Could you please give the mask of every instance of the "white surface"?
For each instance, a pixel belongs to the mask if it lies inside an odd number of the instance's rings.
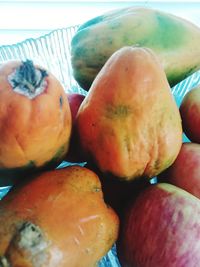
[[[200,26],[200,1],[168,1],[165,2],[161,1],[121,1],[117,0],[113,1],[94,1],[90,0],[86,1],[81,0],[77,1],[66,1],[62,0],[58,1],[49,0],[37,1],[39,0],[31,1],[22,1],[14,0],[12,1],[0,1],[0,45],[12,44],[23,41],[25,39],[33,37],[34,38],[38,37],[58,28],[63,28],[85,22],[85,21],[112,9],[133,5],[140,6],[145,6],[160,9],[177,15],[185,18]]]

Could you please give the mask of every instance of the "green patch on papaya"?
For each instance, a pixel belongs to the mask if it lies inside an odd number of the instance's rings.
[[[116,20],[112,20],[114,21],[110,21],[109,20],[108,25],[111,30],[117,30],[118,32],[120,25],[121,27],[121,22]]]
[[[80,57],[84,56],[87,51],[87,48],[83,47],[80,47],[76,48],[76,57]],[[81,63],[79,61],[78,64],[75,65],[77,66],[81,65],[83,63],[79,64]]]
[[[177,20],[173,20],[169,17],[168,16],[164,16],[160,13],[156,13],[156,16],[157,26],[151,33],[151,37],[148,36],[142,40],[140,40],[139,45],[142,46],[146,46],[150,48],[154,48],[159,51],[160,50],[164,50],[162,49],[169,50],[176,49],[181,46],[182,47],[185,42],[186,42],[188,37],[188,33],[184,25],[178,21]]]
[[[66,147],[68,144],[68,143],[64,145],[59,148],[52,159],[53,161],[57,161],[61,159],[59,158],[62,158],[66,152]]]
[[[78,46],[79,47],[80,47],[79,42],[80,42],[84,39],[86,38],[87,40],[87,37],[90,33],[90,29],[83,29],[85,30],[81,30],[76,33],[72,39],[71,42],[72,50],[75,46],[76,50]]]
[[[106,40],[108,45],[112,45],[113,43],[113,38],[112,37],[108,37]],[[105,58],[105,60],[106,60],[106,59]],[[104,60],[104,62],[105,62],[105,61]]]
[[[75,70],[73,72],[74,79],[75,78],[78,82],[79,80],[78,84],[79,82],[79,86],[85,90],[87,89],[85,89],[86,87],[89,91],[89,89],[92,83],[92,79],[93,81],[92,77],[91,79],[87,79],[89,78],[85,76],[80,73]]]
[[[181,72],[175,72],[169,73],[167,74],[170,86],[172,87],[179,83],[181,81],[182,81],[191,75],[196,71],[199,70],[199,66],[197,66],[193,65],[195,66],[188,68],[190,69],[182,69]]]
[[[174,20],[173,20],[169,17],[161,15],[158,12],[156,17],[158,22],[159,28],[159,30],[157,34],[157,38],[156,38],[164,48],[178,48],[176,47],[184,44],[187,39],[186,38],[185,32],[186,30],[183,24],[178,21]],[[163,30],[164,28],[164,32]],[[162,31],[162,35],[161,33]]]
[[[66,151],[66,146],[68,146],[68,143],[67,143],[63,145],[59,148],[58,149],[54,156],[53,155],[52,159],[44,163],[43,166],[39,167],[36,168],[40,171],[46,170],[50,170],[56,168],[62,161],[65,155]]]
[[[125,105],[120,105],[112,106],[114,105],[109,105],[106,109],[106,117],[110,119],[123,118],[127,117],[131,112],[131,108],[129,106]]]

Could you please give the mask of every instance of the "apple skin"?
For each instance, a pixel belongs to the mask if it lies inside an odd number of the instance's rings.
[[[74,126],[76,116],[79,108],[81,104],[85,97],[86,96],[78,93],[67,93],[67,97],[69,104],[72,116],[72,123]]]
[[[200,255],[199,251],[200,247],[200,200],[188,192],[170,184],[163,183],[150,186],[142,192],[136,200],[129,207],[123,221],[121,221],[121,227],[119,241],[117,245],[117,252],[121,263],[123,267],[198,267],[200,262]]]
[[[69,149],[64,159],[65,161],[72,162],[78,162],[76,163],[84,162],[85,160],[85,155],[84,155],[80,145],[79,138],[76,129],[76,116],[78,111],[81,104],[85,98],[85,95],[84,95],[77,93],[67,93],[67,97],[69,104],[71,112],[72,118],[72,129],[71,138],[70,142]]]
[[[158,178],[158,180],[161,180],[170,183],[187,191],[199,198],[200,198],[200,144],[194,143],[183,143],[180,151],[174,163],[165,171]]]
[[[191,142],[200,143],[200,86],[197,86],[187,93],[184,97],[182,103],[181,101],[180,109],[180,113],[182,121],[182,125],[184,133],[188,137]]]

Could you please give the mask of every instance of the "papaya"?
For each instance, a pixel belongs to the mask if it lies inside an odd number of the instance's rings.
[[[175,85],[196,71],[200,69],[200,28],[196,25],[187,20],[169,13],[146,7],[135,7],[130,7],[112,10],[99,16],[93,18],[80,25],[71,42],[71,58],[73,73],[76,80],[81,87],[88,91],[95,77],[112,53],[124,46],[144,46],[153,50],[159,57],[164,69],[171,87]]]
[[[15,267],[64,267],[68,266],[73,267],[94,267],[97,262],[109,251],[115,242],[118,236],[119,220],[115,212],[105,204],[99,178],[94,172],[84,167],[74,165],[64,168],[43,172],[33,179],[27,179],[13,186],[12,190],[0,201],[0,267],[10,266]]]
[[[7,61],[2,63],[0,67],[0,185],[7,185],[15,182],[28,174],[36,172],[40,170],[55,168],[63,159],[68,150],[72,126],[72,121],[70,107],[63,86],[53,74],[43,67],[36,65],[32,60],[19,61]]]
[[[182,142],[182,127],[180,113],[172,93],[163,68],[158,58],[153,51],[148,48],[136,47],[131,47],[127,46],[115,51],[104,65],[96,77],[88,93],[79,108],[76,119],[76,124],[79,135],[81,146],[88,160],[95,163],[102,172],[111,174],[115,177],[129,181],[138,178],[145,177],[148,179],[157,175],[172,164],[176,158],[180,150]]]

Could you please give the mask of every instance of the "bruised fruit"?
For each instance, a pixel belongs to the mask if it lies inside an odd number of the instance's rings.
[[[179,110],[173,97],[164,71],[155,54],[150,50],[146,48],[132,47],[125,47],[120,49],[111,56],[99,73],[95,79],[88,93],[80,106],[77,116],[76,122],[82,148],[85,153],[87,153],[88,159],[94,162],[102,172],[110,173],[114,176],[127,180],[131,180],[141,176],[151,178],[155,176],[171,165],[176,158],[181,147],[182,141],[182,128]]]
[[[94,267],[97,262],[108,252],[118,237],[119,220],[115,212],[104,203],[100,182],[98,176],[93,172],[83,167],[77,166],[73,166],[61,169],[45,172],[34,178],[16,186],[0,201],[0,266],[25,267],[64,267],[68,266],[73,267]]]

